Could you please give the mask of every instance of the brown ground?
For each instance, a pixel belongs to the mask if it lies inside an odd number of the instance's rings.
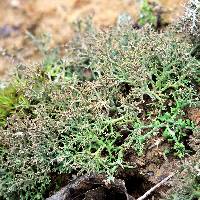
[[[2,52],[5,56],[0,57],[0,75],[1,79],[7,77],[9,69],[22,59],[28,59],[33,60],[36,58],[35,50],[26,36],[26,31],[29,31],[34,34],[44,33],[48,32],[52,34],[53,42],[52,44],[64,44],[73,36],[72,25],[77,19],[90,15],[93,15],[95,25],[102,27],[110,26],[116,23],[116,19],[119,14],[125,11],[137,19],[139,7],[138,0],[4,0],[0,2],[0,55]],[[164,17],[167,22],[171,22],[177,18],[182,13],[185,0],[160,0],[159,2],[163,7],[164,13]],[[5,48],[9,52],[4,52]],[[14,59],[12,55],[16,56]]]

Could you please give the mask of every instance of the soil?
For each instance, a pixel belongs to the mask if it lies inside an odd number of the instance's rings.
[[[114,25],[118,16],[123,12],[127,12],[136,20],[139,14],[139,0],[69,0],[52,0],[50,3],[49,0],[5,0],[0,2],[0,54],[4,55],[0,57],[0,79],[6,79],[16,64],[20,62],[31,62],[39,59],[37,51],[29,39],[27,39],[27,31],[35,35],[39,35],[41,33],[51,33],[52,37],[52,46],[66,44],[73,36],[73,23],[77,20],[85,17],[89,15],[93,16],[94,24],[99,27],[108,27]],[[185,0],[159,0],[162,10],[162,17],[166,23],[170,23],[174,21],[183,13]]]
[[[140,197],[158,183],[160,182],[171,174],[176,172],[180,166],[180,160],[172,158],[165,159],[161,153],[157,153],[162,151],[157,145],[151,149],[149,149],[143,157],[134,156],[134,153],[130,151],[127,154],[127,160],[135,164],[135,169],[123,169],[119,170],[118,174],[115,179],[115,181],[110,183],[106,182],[106,177],[103,175],[97,175],[93,174],[76,177],[76,175],[69,175],[65,174],[57,175],[55,174],[51,175],[52,179],[52,185],[50,189],[46,194],[47,200],[59,200],[64,199],[75,200],[89,200],[93,199],[100,200],[128,200],[134,200]],[[148,196],[147,200],[159,200],[163,198],[170,187],[170,180],[158,188]],[[56,189],[55,182],[60,185],[61,190]]]

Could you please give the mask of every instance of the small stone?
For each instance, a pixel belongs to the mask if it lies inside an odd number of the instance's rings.
[[[120,27],[126,26],[132,24],[134,20],[133,20],[132,16],[125,12],[123,13],[122,13],[118,16],[117,21],[117,26]]]
[[[11,0],[10,3],[10,5],[14,8],[19,8],[20,6],[20,1],[18,0]]]
[[[148,171],[147,174],[149,176],[154,176],[154,172],[152,171]]]
[[[8,25],[3,25],[5,26],[0,27],[0,38],[5,38],[10,36],[12,31],[12,27]]]
[[[14,32],[14,34],[18,33],[19,29],[19,27],[18,26],[6,25],[8,24],[4,25],[1,27],[0,28],[0,38],[5,38],[10,37]],[[0,50],[1,52],[1,48]]]

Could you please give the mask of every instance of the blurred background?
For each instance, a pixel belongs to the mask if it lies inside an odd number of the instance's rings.
[[[54,47],[60,45],[64,45],[74,36],[74,24],[77,20],[86,18],[86,17],[91,16],[95,25],[100,28],[106,28],[115,25],[119,16],[123,13],[128,13],[136,23],[140,15],[141,4],[142,0],[0,0],[0,81],[8,79],[9,75],[16,64],[23,62],[31,63],[40,59],[38,55],[37,49],[30,38],[30,35],[38,36],[45,32],[52,36],[50,46]],[[149,2],[159,15],[162,19],[162,23],[167,25],[177,20],[180,15],[184,13],[184,6],[187,0],[155,0]]]

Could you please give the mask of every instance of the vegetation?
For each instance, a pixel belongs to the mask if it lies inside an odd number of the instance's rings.
[[[184,19],[185,25],[184,34],[190,40],[186,40],[174,31],[174,27],[163,33],[157,33],[148,26],[138,30],[131,28],[127,22],[115,28],[105,31],[97,31],[88,23],[84,28],[89,31],[79,30],[82,34],[77,34],[75,40],[70,43],[66,50],[66,57],[61,59],[57,57],[58,53],[57,49],[48,49],[49,36],[38,39],[29,34],[33,41],[38,47],[44,57],[44,61],[38,66],[34,66],[19,69],[12,84],[0,90],[0,199],[43,199],[51,192],[52,174],[75,174],[79,175],[89,173],[105,174],[111,182],[118,173],[119,169],[126,170],[137,166],[126,155],[130,149],[139,157],[146,153],[149,141],[158,137],[168,144],[162,153],[164,158],[169,155],[180,160],[190,155],[190,157],[181,161],[181,175],[177,177],[167,198],[185,200],[199,198],[200,185],[199,180],[199,130],[196,123],[189,118],[187,114],[188,108],[199,107],[200,65],[198,54],[198,41],[193,39],[199,34],[190,27],[198,29],[197,22],[187,14]],[[141,9],[140,25],[148,24],[155,25],[156,21],[153,11],[148,1],[144,0]],[[197,1],[191,1],[188,8],[194,9],[198,18]],[[189,137],[192,143],[188,146]]]
[[[200,197],[200,176],[199,150],[199,146],[197,152],[194,156],[193,156],[188,159],[186,159],[182,164],[181,162],[180,173],[173,182],[173,186],[171,190],[167,193],[169,193],[169,197],[166,199],[173,200],[178,200],[176,199],[182,200],[186,200],[199,199]]]
[[[3,123],[8,116],[5,126],[1,127],[0,142],[0,196],[5,199],[43,199],[50,187],[52,173],[74,173],[81,174],[93,172],[98,173],[105,173],[110,180],[116,175],[119,168],[128,169],[136,166],[124,157],[128,149],[133,149],[140,156],[144,153],[148,140],[157,136],[162,136],[169,144],[170,148],[163,153],[167,152],[181,158],[190,153],[184,142],[192,132],[196,130],[195,123],[188,119],[185,110],[189,107],[196,107],[199,103],[198,89],[199,81],[199,60],[190,55],[192,46],[178,37],[173,32],[157,34],[148,27],[140,30],[134,30],[128,27],[122,29],[114,29],[104,32],[92,30],[83,37],[78,36],[79,40],[68,46],[66,59],[58,59],[33,68],[29,68],[18,72],[20,93],[23,94],[23,101],[28,109],[21,115],[17,108],[21,105],[21,94],[13,100],[13,95],[17,91],[4,90],[3,100],[8,107],[5,115],[2,111]]]
[[[195,41],[197,44],[200,40],[199,34],[200,28],[199,20],[200,18],[199,12],[200,6],[200,1],[198,0],[189,0],[188,3],[184,17],[183,17],[181,26],[182,30],[188,34],[194,43]]]
[[[155,16],[153,8],[148,1],[149,0],[143,0],[141,1],[140,16],[139,21],[139,25],[144,26],[146,24],[150,24],[154,26],[156,26],[157,21],[157,17]]]
[[[17,90],[17,83],[15,86],[14,84],[2,89],[0,89],[0,126],[4,126],[6,124],[6,120],[10,115],[15,113],[16,112],[20,113],[20,111],[24,109],[28,109],[29,105],[28,101],[26,99],[23,95],[24,94],[19,94],[21,93],[19,87]]]

